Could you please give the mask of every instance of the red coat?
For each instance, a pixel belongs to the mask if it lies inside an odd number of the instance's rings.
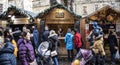
[[[81,34],[77,32],[76,34],[75,32],[74,39],[74,44],[75,48],[81,48],[82,46]]]

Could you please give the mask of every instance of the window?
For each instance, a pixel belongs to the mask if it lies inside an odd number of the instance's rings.
[[[98,10],[98,5],[96,3],[95,8],[95,10]]]
[[[83,6],[83,15],[87,15],[87,6]]]
[[[4,12],[3,11],[3,4],[0,4],[0,13]]]

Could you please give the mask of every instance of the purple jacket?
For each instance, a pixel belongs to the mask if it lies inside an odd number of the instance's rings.
[[[35,58],[34,51],[32,44],[30,41],[27,41],[23,39],[19,39],[18,42],[18,53],[21,65],[29,65],[29,63],[34,61]]]

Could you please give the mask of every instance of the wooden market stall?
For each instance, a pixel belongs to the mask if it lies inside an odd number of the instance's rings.
[[[89,43],[87,39],[87,37],[91,30],[93,29],[92,24],[92,23],[96,21],[97,23],[98,21],[99,26],[101,26],[105,35],[105,39],[103,40],[107,39],[109,32],[110,31],[114,31],[118,33],[117,37],[118,35],[118,41],[120,37],[120,33],[119,35],[120,31],[120,11],[118,10],[116,9],[118,8],[114,8],[108,5],[102,8],[87,16],[80,21],[84,21],[81,23],[84,23],[84,25],[82,24],[81,26],[86,28],[82,28],[83,32],[85,32],[85,34],[81,34],[85,36],[84,41],[85,39],[86,44],[85,45],[86,48],[89,48]],[[105,44],[109,42],[105,41]]]
[[[59,4],[55,4],[57,5],[54,5],[48,9],[43,12],[38,14],[36,18],[40,20],[36,21],[39,23],[38,26],[42,35],[43,32],[41,31],[44,31],[44,28],[46,24],[49,28],[49,30],[55,30],[56,32],[57,33],[58,33],[58,29],[60,28],[63,30],[63,34],[60,38],[60,35],[59,38],[61,42],[60,51],[62,52],[59,52],[63,55],[66,55],[67,53],[65,48],[64,37],[67,32],[67,29],[70,28],[73,30],[75,29],[73,28],[78,28],[80,31],[80,26],[79,19],[82,17],[77,15],[71,11],[66,8],[68,7],[64,7],[66,6]]]
[[[0,24],[3,25],[4,23],[4,27],[8,26],[12,27],[13,31],[15,27],[19,27],[21,30],[24,25],[28,25],[28,27],[30,23],[30,25],[34,23],[33,21],[34,19],[33,20],[34,16],[37,16],[35,14],[29,11],[27,11],[23,9],[18,8],[15,6],[9,6],[11,7],[7,7],[9,8],[1,14],[0,15],[0,20],[3,21],[5,21]],[[5,22],[6,22],[6,23],[5,24]]]

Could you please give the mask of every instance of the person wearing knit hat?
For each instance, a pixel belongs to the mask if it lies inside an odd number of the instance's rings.
[[[52,30],[51,29],[50,34],[48,37],[50,44],[51,55],[53,60],[55,64],[56,65],[58,65],[58,57],[57,59],[58,53],[58,49],[59,43],[58,36],[54,30]],[[56,55],[52,54],[55,50],[55,54]]]
[[[53,30],[51,30],[49,35],[48,38],[49,38],[56,35],[57,36],[56,32]]]

